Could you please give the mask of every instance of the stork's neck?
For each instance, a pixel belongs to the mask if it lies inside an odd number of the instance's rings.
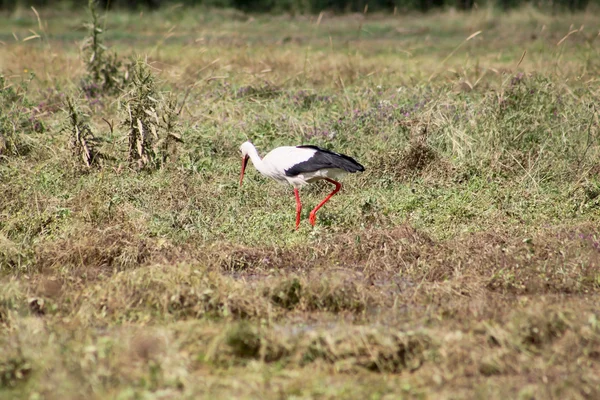
[[[266,167],[263,161],[259,155],[256,149],[252,144],[248,149],[248,153],[247,153],[256,169],[263,175],[267,175],[267,172]]]

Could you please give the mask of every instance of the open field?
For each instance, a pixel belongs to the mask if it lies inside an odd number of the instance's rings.
[[[102,38],[123,63],[111,73],[119,82],[115,91],[101,93],[88,76],[89,50],[81,49],[90,15],[48,10],[0,15],[0,134],[0,376],[1,399],[155,398],[330,399],[462,398],[577,399],[600,398],[600,147],[600,46],[598,13],[549,16],[529,8],[505,15],[482,9],[473,13],[394,16],[248,17],[238,13],[171,8],[155,14],[108,13]],[[315,229],[308,224],[308,213],[331,188],[321,183],[301,190],[305,209],[299,232],[294,230],[295,207],[292,190],[263,178],[249,165],[243,187],[239,188],[239,145],[249,137],[263,155],[273,147],[307,142],[352,155],[366,167],[366,172],[345,177],[343,190],[318,212]],[[144,169],[129,149],[131,110],[143,102],[146,114],[180,115],[171,132],[183,138],[159,149]],[[89,122],[88,144],[98,156],[85,167],[81,141],[73,145],[73,116]],[[155,84],[134,82],[148,70]],[[139,97],[143,88],[151,88],[151,100]],[[137,60],[137,69],[124,70],[129,59]]]

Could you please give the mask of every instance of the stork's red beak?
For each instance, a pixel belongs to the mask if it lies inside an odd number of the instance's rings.
[[[247,155],[242,157],[242,165],[240,179],[240,186],[242,186],[242,183],[245,171],[249,158],[249,156]]]

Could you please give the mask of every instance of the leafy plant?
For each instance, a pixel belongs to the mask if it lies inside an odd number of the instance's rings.
[[[83,43],[82,48],[83,59],[86,65],[87,73],[82,82],[82,88],[88,97],[96,97],[102,94],[115,94],[119,92],[127,82],[128,76],[127,65],[125,68],[122,63],[118,58],[116,53],[110,52],[103,42],[104,29],[100,27],[100,23],[97,8],[97,0],[89,0],[88,7],[90,15],[91,21],[83,25],[88,29],[88,36]]]
[[[74,156],[82,162],[88,168],[98,164],[99,159],[103,156],[97,150],[98,140],[94,135],[89,125],[85,120],[86,117],[78,108],[72,97],[68,96],[66,102],[68,119],[66,128],[70,134],[70,147]]]
[[[155,79],[147,64],[139,59],[132,69],[132,78],[129,92],[124,101],[124,108],[127,112],[124,123],[128,130],[129,145],[128,150],[129,160],[137,162],[140,168],[149,167],[156,168],[161,166],[168,159],[168,154],[172,151],[175,142],[181,142],[181,138],[177,131],[177,120],[179,113],[177,109],[177,100],[173,94],[158,92],[156,88]]]

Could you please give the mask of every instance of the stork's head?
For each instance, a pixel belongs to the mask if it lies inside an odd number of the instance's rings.
[[[242,156],[242,165],[240,179],[240,185],[241,187],[242,183],[245,171],[249,158],[249,152],[254,148],[253,144],[249,141],[245,141],[240,147],[240,149]]]

